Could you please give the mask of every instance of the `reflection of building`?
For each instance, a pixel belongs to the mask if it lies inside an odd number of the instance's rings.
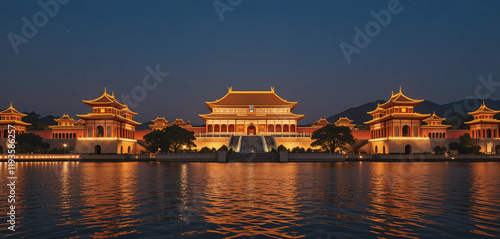
[[[0,138],[3,138],[0,142],[0,154],[4,154],[4,147],[7,148],[7,139],[12,130],[16,130],[13,132],[16,134],[23,134],[26,130],[26,126],[32,125],[22,121],[23,116],[24,117],[28,115],[21,113],[14,108],[11,103],[7,109],[0,112]],[[8,126],[14,126],[14,129]]]
[[[290,102],[280,98],[274,91],[273,86],[270,91],[234,91],[230,87],[227,94],[220,99],[212,102],[205,102],[212,112],[209,114],[203,114],[199,116],[206,122],[206,133],[223,133],[244,134],[251,135],[296,132],[297,122],[304,116],[292,113],[293,108],[296,106],[297,102]]]
[[[135,127],[141,124],[131,119],[138,113],[133,112],[125,105],[120,103],[115,99],[114,94],[110,95],[105,90],[102,96],[96,99],[83,102],[92,107],[92,113],[77,116],[86,121],[83,137],[77,139],[76,151],[80,153],[132,153],[137,152],[137,141],[135,138]]]

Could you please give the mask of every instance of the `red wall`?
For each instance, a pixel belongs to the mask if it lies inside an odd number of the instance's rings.
[[[352,133],[355,139],[362,140],[367,140],[371,138],[371,135],[370,130],[353,130]]]
[[[446,133],[446,138],[450,138],[457,139],[461,136],[466,133],[470,133],[470,130],[447,130]]]
[[[312,133],[318,129],[320,128],[304,127],[297,127],[297,133]]]
[[[52,130],[27,130],[26,133],[32,133],[38,135],[44,139],[52,139]]]

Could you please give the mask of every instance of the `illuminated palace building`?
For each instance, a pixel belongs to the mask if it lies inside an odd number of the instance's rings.
[[[113,94],[104,93],[96,99],[82,101],[92,108],[91,113],[75,115],[80,119],[76,120],[65,114],[46,130],[28,130],[30,124],[22,121],[26,114],[21,113],[12,106],[0,112],[0,153],[5,153],[9,124],[15,126],[17,133],[34,133],[39,135],[54,148],[60,149],[62,145],[66,145],[78,153],[138,154],[146,151],[143,136],[154,130],[161,130],[174,124],[195,133],[197,149],[205,147],[218,148],[225,145],[238,152],[244,152],[245,145],[252,139],[254,150],[265,152],[280,145],[290,148],[298,147],[311,148],[311,133],[330,123],[325,119],[321,119],[308,126],[298,126],[304,115],[292,113],[298,102],[289,101],[278,96],[273,87],[268,91],[234,91],[230,87],[227,94],[218,100],[205,102],[211,112],[199,115],[205,124],[201,126],[194,126],[189,122],[178,118],[171,123],[163,117],[155,118],[147,129],[136,130],[140,124],[132,119],[138,114],[130,110],[128,106],[117,101]],[[471,128],[467,130],[452,130],[450,126],[442,123],[446,120],[431,112],[423,113],[414,112],[415,106],[423,102],[406,96],[401,90],[396,94],[392,94],[389,100],[367,113],[372,116],[371,120],[363,123],[367,126],[358,126],[346,117],[342,117],[333,124],[349,127],[357,140],[352,149],[349,145],[347,152],[355,151],[376,154],[421,153],[432,152],[436,146],[448,148],[450,142],[457,142],[459,137],[466,133],[470,134],[483,153],[490,154],[500,154],[500,135],[498,127],[500,121],[493,118],[499,111],[488,108],[484,103],[476,111],[468,113],[473,116],[473,120],[465,123]]]

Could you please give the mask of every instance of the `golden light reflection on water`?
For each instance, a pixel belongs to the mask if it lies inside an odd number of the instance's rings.
[[[299,205],[297,201],[298,190],[296,185],[298,164],[282,165],[281,169],[276,171],[276,166],[272,164],[249,164],[233,163],[231,164],[191,164],[189,174],[196,174],[195,178],[202,178],[202,184],[198,184],[190,189],[194,194],[200,205],[199,209],[205,222],[220,226],[216,232],[229,238],[236,238],[244,236],[252,237],[258,235],[279,238],[289,238],[301,236],[292,232],[284,233],[288,227],[301,226],[294,222],[301,219]],[[180,177],[187,180],[191,177],[184,175]],[[187,196],[181,200],[184,202],[190,200]],[[190,184],[184,182],[180,185]],[[182,196],[188,193],[181,193]]]
[[[137,232],[137,230],[121,230],[118,232],[113,232],[121,228],[129,228],[139,224],[141,220],[133,218],[136,213],[134,209],[140,205],[136,197],[139,182],[137,177],[138,163],[110,163],[106,164],[100,163],[90,163],[81,171],[81,176],[83,180],[82,189],[83,208],[80,212],[83,217],[77,221],[87,228],[96,232],[89,236],[93,238],[114,237]],[[95,228],[102,228],[102,230],[95,230]]]

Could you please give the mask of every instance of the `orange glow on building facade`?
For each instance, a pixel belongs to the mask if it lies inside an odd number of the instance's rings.
[[[58,124],[50,126],[48,130],[32,130],[27,132],[35,133],[56,146],[61,142],[75,147],[75,153],[136,153],[145,152],[142,142],[144,135],[154,130],[161,130],[173,124],[196,133],[198,149],[204,146],[216,148],[228,143],[230,135],[257,135],[274,136],[277,145],[284,144],[287,148],[298,147],[310,147],[312,132],[330,123],[325,119],[321,119],[308,126],[297,126],[304,115],[292,113],[297,103],[285,100],[278,96],[272,87],[270,91],[234,91],[230,87],[228,93],[218,100],[205,102],[211,112],[199,115],[205,122],[205,126],[193,126],[190,122],[179,119],[169,123],[164,117],[157,117],[147,130],[136,130],[136,126],[141,124],[132,119],[137,113],[133,112],[124,104],[118,102],[113,94],[109,95],[106,91],[99,98],[82,101],[92,108],[92,113],[77,115],[80,119],[76,120],[65,114],[60,118],[55,120]],[[334,124],[338,126],[345,126],[350,128],[354,137],[364,145],[358,151],[383,154],[392,153],[419,153],[432,152],[435,146],[447,147],[452,142],[456,142],[459,136],[469,132],[484,153],[500,153],[500,138],[498,128],[499,120],[494,119],[495,115],[500,112],[489,108],[483,103],[478,110],[468,113],[475,118],[465,124],[470,125],[470,130],[454,130],[443,123],[446,119],[434,114],[423,114],[414,112],[414,107],[424,101],[413,99],[404,95],[401,90],[396,94],[392,94],[389,100],[368,113],[374,118],[364,123],[371,128],[367,130],[360,130],[348,117],[340,117]],[[18,133],[23,133],[30,124],[21,120],[25,115],[11,106],[0,113],[0,145],[5,146],[6,127],[9,123],[15,125]]]
[[[293,108],[296,106],[297,102],[290,102],[283,99],[277,95],[272,87],[270,91],[234,91],[230,87],[227,94],[220,99],[212,102],[206,102],[207,106],[212,112],[209,114],[201,114],[200,116],[206,123],[206,133],[226,133],[251,135],[264,134],[289,133],[293,133],[297,132],[297,123],[304,116],[292,113]]]

